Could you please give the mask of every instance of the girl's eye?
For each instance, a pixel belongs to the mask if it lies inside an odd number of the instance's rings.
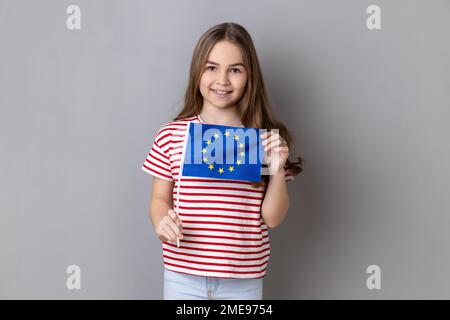
[[[231,68],[233,69],[229,69],[233,71],[233,73],[239,73],[242,71],[238,68]],[[207,65],[206,70],[212,70],[216,67],[214,66],[208,66]]]

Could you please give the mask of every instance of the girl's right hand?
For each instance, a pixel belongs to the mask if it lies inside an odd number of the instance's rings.
[[[156,229],[157,234],[159,239],[163,242],[169,241],[176,243],[177,238],[182,239],[183,238],[182,231],[182,223],[175,212],[170,208],[167,215],[163,217],[159,223]]]

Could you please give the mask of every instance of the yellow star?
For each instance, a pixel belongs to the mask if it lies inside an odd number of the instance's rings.
[[[241,164],[241,160],[237,160],[236,162],[238,166],[239,165]]]
[[[243,157],[244,157],[245,153],[243,150],[241,153],[240,151],[240,156]]]
[[[202,151],[202,153],[206,153],[207,152],[206,148],[203,148]]]
[[[244,148],[244,144],[242,143],[240,143],[239,146],[239,148]]]
[[[225,135],[227,138],[230,134],[227,130],[224,135]]]
[[[212,143],[210,139],[208,141],[207,139],[207,144],[210,145]]]
[[[234,167],[232,166],[230,166],[228,170],[231,172],[235,171],[234,170]]]
[[[224,172],[223,168],[219,168],[218,172],[221,174]]]
[[[214,136],[216,139],[219,138],[219,134],[217,133],[215,133]]]
[[[208,166],[208,167],[211,171],[214,167],[212,163]]]
[[[237,135],[235,135],[234,138],[236,141],[239,140],[239,136]]]
[[[208,161],[208,157],[204,157],[203,159],[205,163],[206,162]]]

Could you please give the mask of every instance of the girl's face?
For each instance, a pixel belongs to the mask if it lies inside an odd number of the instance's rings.
[[[228,41],[221,41],[216,43],[211,51],[204,67],[204,71],[200,80],[200,91],[204,99],[204,105],[209,104],[218,108],[224,108],[235,105],[237,101],[241,98],[244,92],[247,80],[247,72],[243,62],[243,55],[240,47]]]

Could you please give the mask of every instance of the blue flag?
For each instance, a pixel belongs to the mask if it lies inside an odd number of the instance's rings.
[[[261,181],[261,176],[262,160],[264,156],[264,148],[261,143],[262,139],[260,136],[264,129],[237,127],[216,125],[197,123],[190,123],[186,142],[182,167],[182,176],[190,176],[237,180],[256,182]]]

